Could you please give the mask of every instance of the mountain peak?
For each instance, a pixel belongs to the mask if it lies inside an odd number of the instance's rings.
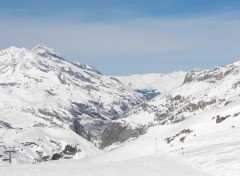
[[[40,50],[42,50],[54,52],[56,51],[52,48],[50,48],[45,45],[40,43],[41,44],[39,44],[31,50],[35,50],[33,51],[38,50],[42,49]]]
[[[10,52],[17,52],[22,51],[27,49],[23,48],[20,48],[13,46],[10,47],[5,49],[0,52],[6,53],[7,51],[7,53]]]
[[[20,48],[13,46],[10,47],[5,49],[4,49],[0,51],[0,57],[4,57],[8,55],[9,56],[16,58],[21,58],[29,52],[26,48]]]
[[[43,57],[49,58],[53,58],[63,60],[65,59],[57,53],[53,48],[50,48],[44,45],[44,44],[40,44],[38,45],[32,49],[32,51],[39,55]]]
[[[232,65],[239,66],[240,66],[240,59],[236,59],[232,64]]]

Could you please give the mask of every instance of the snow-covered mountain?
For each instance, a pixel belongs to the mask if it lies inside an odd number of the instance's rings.
[[[102,128],[102,121],[106,120],[117,119],[130,109],[142,102],[142,97],[116,79],[105,76],[91,66],[67,61],[54,50],[43,45],[39,45],[30,51],[24,48],[17,48],[13,47],[0,51],[0,96],[1,100],[0,104],[2,125],[7,124],[13,127],[19,127],[23,128],[37,126],[54,126],[67,128],[72,122],[72,118],[77,118],[81,123],[85,124],[89,121],[95,121],[99,128]]]
[[[144,130],[152,126],[176,123],[202,113],[210,109],[228,107],[232,104],[240,102],[240,88],[239,90],[240,82],[239,78],[240,72],[240,60],[225,66],[218,67],[208,70],[196,71],[192,71],[186,74],[181,83],[177,86],[159,95],[152,100],[142,104],[138,107],[133,109],[124,116],[125,117],[115,121],[115,122],[119,128],[123,126],[129,128],[134,129],[139,132],[138,135],[134,135],[126,136],[124,131],[118,133],[117,137],[123,139],[127,140],[132,137],[135,138],[140,135],[144,134]],[[168,87],[168,82],[165,82],[164,86]],[[111,144],[115,145],[114,140]],[[173,83],[169,81],[170,86]],[[109,134],[102,133],[108,136]],[[107,128],[110,128],[112,125]]]
[[[99,154],[102,152],[91,143],[77,134],[71,130],[62,128],[34,127],[35,128],[17,129],[10,129],[0,128],[1,140],[5,142],[7,148],[13,146],[17,152],[13,156],[12,163],[25,163],[42,162],[51,160],[55,160],[60,158],[65,159],[82,159]],[[4,154],[5,149],[1,145],[0,149],[0,153],[4,155],[0,159],[8,159],[8,154]],[[4,162],[0,160],[0,166]]]
[[[112,119],[117,119],[134,107],[143,101],[143,97],[123,84],[115,78],[105,76],[91,66],[67,61],[54,50],[43,45],[39,45],[31,50],[13,47],[0,51],[0,124],[2,140],[8,145],[16,145],[20,151],[19,155],[23,155],[30,160],[36,159],[45,160],[51,159],[55,152],[64,152],[65,148],[74,150],[74,156],[65,156],[71,158],[82,158],[96,154],[98,150],[83,138],[90,140],[96,140],[102,130],[110,123]],[[73,133],[77,132],[80,136]],[[10,136],[14,133],[14,137]]]
[[[115,143],[108,149],[116,149],[108,153],[108,154],[112,160],[118,160],[113,167],[117,167],[118,162],[128,162],[133,161],[131,166],[134,167],[136,162],[136,167],[141,170],[142,167],[152,175],[156,175],[160,173],[163,175],[204,175],[200,170],[212,176],[238,176],[240,173],[240,152],[239,148],[240,130],[240,102],[239,93],[231,99],[231,103],[217,105],[210,107],[210,106],[203,110],[199,110],[196,114],[192,114],[189,118],[177,123],[166,124],[150,126],[144,135],[142,135],[134,140],[126,141],[123,144]],[[132,115],[124,119],[124,123],[129,123],[135,126],[141,124],[154,123],[154,113],[140,112],[138,114]],[[172,164],[166,165],[171,168],[166,170],[162,168],[158,170],[164,163],[169,161],[169,157],[179,159],[181,164],[186,163],[189,167],[193,167],[199,169],[192,173],[190,168],[187,169],[187,173],[184,173],[184,169],[178,167],[178,164]],[[136,170],[127,168],[129,172],[137,172]],[[119,171],[118,175],[124,175],[123,171]],[[155,161],[148,159],[155,158]],[[143,163],[140,166],[139,162]],[[238,93],[240,88],[238,87]]]
[[[231,103],[238,100],[240,91],[239,88],[239,79],[238,75],[240,74],[240,62],[238,61],[233,63],[225,66],[217,67],[209,70],[197,71],[188,72],[182,85],[168,93],[162,96],[158,97],[154,100],[153,104],[157,106],[160,113],[156,114],[159,116],[156,119],[162,123],[168,123],[180,121],[206,110],[215,107],[222,107],[227,106]]]
[[[145,129],[145,132],[141,133],[137,136],[129,136],[133,138],[127,138],[124,131],[120,131],[115,138],[126,139],[119,142],[112,141],[111,145],[105,148],[109,153],[111,159],[118,158],[113,167],[122,166],[121,163],[128,162],[132,167],[136,167],[141,170],[142,167],[152,175],[156,175],[160,173],[163,175],[201,175],[228,176],[236,176],[240,175],[239,141],[240,135],[240,85],[239,81],[240,69],[240,61],[236,61],[228,65],[200,71],[192,71],[187,73],[182,83],[178,87],[158,96],[151,101],[145,103],[129,112],[126,117],[115,121],[117,129],[125,127],[135,129]],[[158,170],[159,165],[164,165],[164,161],[168,162],[168,156],[176,159],[180,159],[181,163],[185,163],[189,166],[199,169],[192,173],[189,167],[187,173],[183,173],[184,167],[180,169],[178,164],[174,164],[174,169],[165,170],[164,168]],[[128,173],[136,173],[140,175],[136,170],[128,168]],[[119,171],[118,174],[123,175],[127,173]],[[105,136],[111,136],[110,133]],[[143,164],[138,165],[139,162]]]
[[[175,72],[167,74],[161,74],[157,73],[153,74],[135,75],[127,76],[117,76],[116,78],[118,79],[126,85],[130,87],[140,93],[145,94],[150,96],[149,99],[153,98],[161,93],[162,94],[163,94],[172,90],[178,87],[183,83],[186,73],[187,72],[183,72],[179,71],[180,72]]]
[[[39,175],[50,176],[56,173],[60,176],[72,176],[76,175],[85,176],[99,176],[103,175],[108,176],[128,176],[137,175],[144,176],[148,175],[155,176],[167,176],[165,175],[178,176],[239,176],[240,172],[240,152],[239,148],[240,126],[240,115],[239,111],[240,105],[240,100],[222,108],[213,108],[194,116],[179,123],[164,125],[159,125],[149,128],[145,134],[132,141],[126,142],[116,149],[106,153],[82,160],[64,160],[33,165],[15,165],[6,171],[7,166],[0,169],[0,173],[7,173],[6,176],[14,176],[20,173],[27,176],[31,176],[37,171]],[[223,117],[227,117],[224,121],[217,121]]]
[[[69,62],[52,49],[40,44],[31,51],[13,47],[0,51],[0,158],[4,159],[5,155],[1,156],[5,149],[1,147],[5,143],[7,147],[15,146],[17,153],[13,155],[13,161],[17,164],[9,168],[5,161],[0,161],[0,175],[34,175],[37,170],[38,175],[97,175],[166,175],[231,176],[240,176],[240,170],[239,148],[240,128],[240,60],[225,66],[220,66],[207,70],[196,70],[188,72],[176,72],[169,74],[160,74],[138,75],[126,77],[108,77],[103,75],[91,66]],[[48,161],[42,164],[33,165],[29,164],[21,165],[17,163],[29,163],[35,162]],[[84,160],[63,160],[66,159],[82,159],[88,158]],[[49,161],[61,158],[61,161]],[[95,145],[105,150],[99,150]]]

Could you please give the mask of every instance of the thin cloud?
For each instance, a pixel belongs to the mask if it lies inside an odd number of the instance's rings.
[[[74,23],[63,21],[57,21],[55,22],[43,20],[32,20],[0,21],[0,35],[1,39],[0,48],[5,48],[14,45],[21,47],[31,48],[40,42],[55,48],[66,57],[76,61],[86,62],[98,67],[99,61],[113,63],[115,59],[119,59],[125,62],[129,61],[146,60],[153,62],[173,62],[181,60],[189,61],[193,62],[201,59],[202,62],[216,63],[217,66],[219,60],[229,62],[229,59],[234,59],[240,56],[240,40],[239,42],[240,21],[235,18],[225,18],[214,16],[216,17],[180,18],[149,18],[137,19],[129,21],[96,23]],[[170,71],[175,68],[169,67]]]

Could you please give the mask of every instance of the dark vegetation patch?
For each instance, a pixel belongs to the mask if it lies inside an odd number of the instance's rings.
[[[77,152],[81,152],[81,150],[76,148],[78,147],[77,146],[73,146],[69,144],[67,144],[62,152],[58,153],[54,153],[52,157],[50,158],[53,160],[59,160],[61,158],[67,159],[71,159]]]
[[[67,144],[62,152],[63,154],[70,155],[74,155],[78,152],[77,147],[73,146],[72,146],[68,144],[68,146]]]
[[[58,160],[63,156],[59,153],[55,153],[55,155],[54,153],[51,159],[54,160]]]
[[[145,127],[143,126],[139,127],[134,129],[124,124],[118,123],[112,123],[104,130],[101,136],[102,142],[100,145],[101,150],[102,149],[111,145],[114,143],[118,143],[116,142],[122,143],[126,141],[131,138],[136,138],[141,135],[145,133]]]

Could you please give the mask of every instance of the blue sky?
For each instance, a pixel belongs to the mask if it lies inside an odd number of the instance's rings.
[[[55,48],[61,55],[70,60],[92,65],[107,75],[124,75],[148,73],[165,73],[177,70],[190,70],[195,67],[204,69],[219,65],[230,63],[235,60],[240,58],[240,0],[120,0],[20,0],[0,0],[0,48],[3,49],[13,45],[20,47],[32,48],[39,43]]]

